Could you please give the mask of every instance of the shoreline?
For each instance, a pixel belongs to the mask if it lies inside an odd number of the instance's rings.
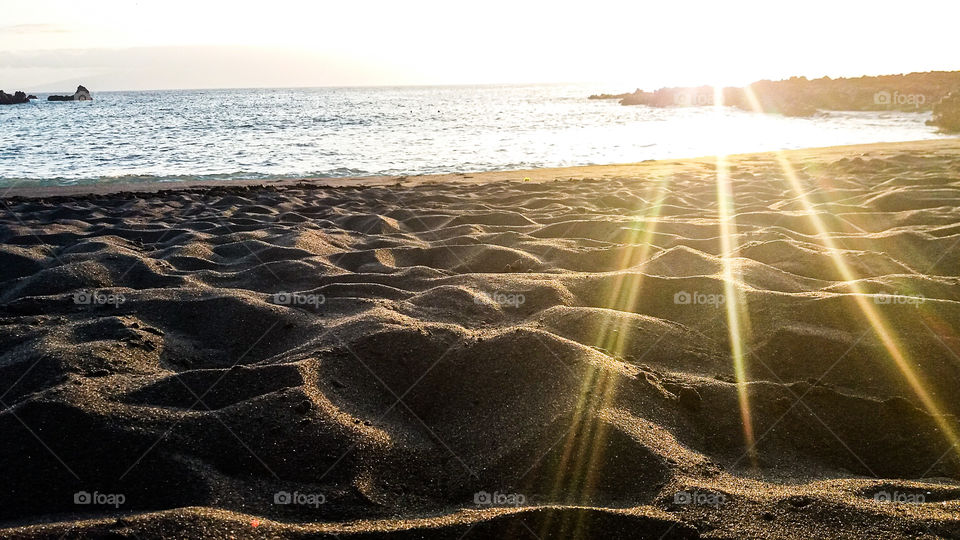
[[[654,173],[665,168],[674,170],[696,164],[715,162],[717,155],[651,160],[641,162],[464,173],[402,176],[374,176],[329,178],[321,177],[239,180],[211,180],[171,182],[118,183],[50,186],[0,187],[0,199],[17,197],[34,198],[46,198],[62,196],[107,195],[122,193],[151,193],[222,187],[280,187],[307,184],[316,187],[342,187],[391,186],[399,183],[405,187],[444,183],[472,185],[494,182],[519,181],[543,182],[589,178],[613,178]],[[789,159],[841,159],[845,157],[881,157],[898,152],[931,152],[960,149],[960,137],[911,141],[874,143],[746,153],[726,155],[730,163],[760,159],[769,159],[781,152]]]

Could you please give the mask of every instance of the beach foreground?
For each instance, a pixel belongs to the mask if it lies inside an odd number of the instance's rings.
[[[0,535],[13,538],[258,538],[262,537],[419,538],[960,538],[960,399],[960,139],[635,164],[450,176],[182,185],[108,186],[9,190],[0,207],[0,455],[6,484],[0,494]]]

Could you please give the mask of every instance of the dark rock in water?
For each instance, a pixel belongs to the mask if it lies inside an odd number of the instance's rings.
[[[58,102],[67,101],[92,101],[92,97],[88,89],[81,85],[74,94],[69,96],[57,95],[52,95],[48,97],[48,101],[54,101]]]
[[[29,100],[34,100],[38,99],[36,95],[31,95],[33,94],[27,96],[28,101]]]
[[[92,101],[92,97],[90,91],[83,86],[81,84],[74,95],[74,99],[77,101]]]
[[[29,99],[25,93],[21,91],[16,91],[13,95],[7,94],[0,89],[0,105],[6,105],[28,103]]]
[[[933,106],[933,117],[927,124],[939,127],[942,131],[950,133],[960,132],[960,92],[952,92]]]

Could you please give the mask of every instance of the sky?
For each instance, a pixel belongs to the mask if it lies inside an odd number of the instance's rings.
[[[955,0],[867,1],[810,0],[805,2],[666,0],[652,2],[487,0],[483,2],[338,0],[278,0],[250,2],[245,0],[101,0],[93,1],[6,2],[0,16],[0,88],[6,90],[67,91],[82,83],[94,91],[193,88],[597,82],[599,92],[704,84],[740,85],[761,79],[779,79],[791,76],[850,76],[960,69],[955,29],[960,3]]]

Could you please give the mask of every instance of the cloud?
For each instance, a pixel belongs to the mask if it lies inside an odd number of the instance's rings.
[[[0,69],[7,68],[76,68],[103,67],[109,65],[111,61],[115,61],[115,51],[112,55],[107,51],[71,50],[39,50],[35,51],[13,51],[0,55]]]
[[[39,34],[62,33],[67,33],[72,31],[63,26],[52,24],[19,24],[17,25],[10,25],[0,26],[0,35],[20,35]]]
[[[254,87],[328,86],[384,84],[403,79],[404,74],[394,72],[389,66],[375,65],[349,58],[294,50],[252,47],[183,46],[179,47],[146,47],[126,49],[75,49],[32,51],[14,51],[0,56],[0,81],[34,91],[60,90],[82,84],[93,90],[126,90],[179,88]]]

